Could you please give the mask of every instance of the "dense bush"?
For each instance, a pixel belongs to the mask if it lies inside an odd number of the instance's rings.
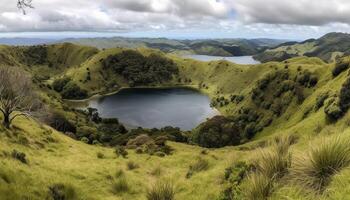
[[[64,78],[57,79],[52,83],[52,87],[55,91],[60,92],[62,92],[64,87],[72,80],[68,77],[62,77]]]
[[[324,104],[325,100],[329,97],[329,94],[327,93],[323,93],[319,95],[318,95],[316,99],[315,108],[315,110],[319,110]]]
[[[47,63],[47,50],[46,46],[42,45],[38,45],[36,46],[31,46],[26,48],[23,53],[24,55],[24,60],[27,64],[32,65],[42,65]]]
[[[340,106],[339,103],[339,98],[337,97],[333,97],[326,100],[325,103],[324,111],[329,120],[334,121],[335,121],[341,117],[343,116],[343,111]]]
[[[341,73],[349,68],[350,64],[348,60],[344,59],[341,59],[337,60],[337,61],[332,71],[332,75],[335,77],[339,75]]]
[[[69,78],[67,77],[63,77],[65,78],[57,79],[52,83],[52,87],[55,91],[59,92],[64,99],[83,99],[87,97],[88,95],[87,91],[81,88]]]
[[[118,54],[107,57],[103,62],[104,68],[107,69],[113,69],[117,73],[121,75],[129,81],[130,86],[144,85],[155,84],[165,82],[170,80],[174,74],[178,74],[178,69],[176,65],[173,61],[162,56],[156,54],[152,54],[147,57],[136,51],[132,50],[127,50]]]
[[[64,114],[59,112],[53,111],[46,119],[46,123],[50,126],[57,130],[65,133],[66,132],[76,133],[77,129],[74,123],[73,123],[68,119],[66,118]]]
[[[230,145],[236,145],[240,144],[241,136],[240,138],[240,133],[238,129],[234,123],[229,119],[222,116],[215,116],[200,125],[194,132],[192,138],[193,142],[201,146],[209,148],[216,148],[225,146]]]
[[[88,95],[87,91],[83,89],[82,89],[76,84],[72,82],[68,82],[64,87],[61,93],[62,97],[65,99],[83,99],[87,97]]]

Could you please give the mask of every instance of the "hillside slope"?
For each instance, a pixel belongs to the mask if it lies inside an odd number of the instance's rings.
[[[308,40],[298,43],[289,43],[281,44],[274,48],[271,48],[262,53],[255,56],[255,60],[256,59],[263,62],[274,61],[282,61],[289,58],[299,56],[318,57],[327,62],[333,62],[337,56],[345,56],[350,55],[349,49],[350,45],[350,35],[345,33],[329,33],[318,39],[312,39]]]
[[[215,199],[226,200],[227,195],[243,195],[237,199],[248,199],[249,194],[255,194],[252,185],[263,186],[261,182],[254,182],[253,178],[259,170],[259,159],[265,158],[263,152],[270,152],[279,141],[285,136],[292,138],[288,144],[290,156],[286,170],[279,177],[268,180],[266,199],[348,199],[350,194],[348,165],[331,172],[321,191],[304,186],[305,177],[297,173],[293,174],[298,167],[298,160],[311,155],[310,151],[316,147],[322,147],[322,140],[331,144],[339,136],[341,141],[350,141],[349,114],[346,107],[339,104],[347,102],[349,57],[345,57],[341,63],[326,63],[319,58],[297,57],[281,62],[272,62],[256,65],[240,65],[224,61],[203,62],[181,58],[155,50],[145,49],[130,50],[121,48],[103,50],[67,44],[22,48],[0,46],[1,64],[8,66],[18,65],[33,74],[35,86],[46,104],[62,113],[79,128],[88,132],[93,130],[94,134],[101,129],[93,129],[92,123],[80,117],[81,113],[69,107],[51,86],[55,80],[67,77],[90,95],[110,92],[121,87],[130,87],[130,76],[120,73],[118,68],[106,68],[107,60],[112,60],[112,67],[118,67],[126,60],[134,61],[134,57],[144,60],[133,67],[133,71],[150,60],[155,63],[176,64],[179,71],[164,81],[151,82],[147,86],[157,87],[164,86],[190,86],[208,94],[212,100],[212,105],[219,109],[229,122],[221,127],[234,124],[238,126],[236,131],[242,135],[241,145],[208,149],[188,144],[166,142],[175,150],[172,154],[161,157],[145,154],[138,154],[136,149],[130,149],[128,158],[117,157],[116,147],[98,143],[88,144],[73,139],[40,122],[19,117],[9,131],[0,124],[0,197],[4,199],[55,199],[55,194],[63,192],[67,199],[146,199],[146,190],[159,180],[170,180],[175,186],[176,199],[188,200],[193,199]],[[255,166],[248,176],[236,175],[237,163]],[[190,138],[195,134],[201,134],[201,128],[207,124],[204,123],[188,134]],[[120,190],[120,182],[126,179],[129,187]],[[49,76],[42,82],[36,82],[38,76]],[[339,158],[330,152],[324,152],[332,158]],[[328,118],[334,114],[338,116],[335,121]],[[197,162],[199,170],[192,173]],[[29,51],[33,56],[23,56]],[[210,134],[217,134],[214,129]],[[240,177],[238,185],[235,180]],[[309,162],[308,158],[302,165]],[[340,108],[342,113],[337,113]]]

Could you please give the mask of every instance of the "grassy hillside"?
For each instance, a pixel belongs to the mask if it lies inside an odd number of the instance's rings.
[[[298,43],[289,43],[281,44],[274,48],[271,48],[262,53],[255,56],[255,58],[263,62],[274,61],[282,61],[289,58],[294,57],[300,56],[317,57],[327,62],[331,62],[335,60],[336,57],[346,56],[349,55],[349,46],[350,38],[349,34],[343,33],[329,33],[318,39],[312,39],[308,40]]]
[[[120,72],[118,68],[105,68],[105,59],[131,50],[121,48],[102,50],[68,44],[34,47],[16,47],[0,46],[0,53],[2,65],[10,66],[17,65],[32,73],[36,89],[45,103],[51,108],[63,114],[68,121],[77,127],[76,136],[83,141],[75,140],[41,122],[19,117],[8,131],[0,124],[0,197],[6,199],[54,199],[63,194],[68,199],[146,199],[147,191],[158,181],[165,180],[173,185],[176,199],[262,199],[349,199],[349,195],[350,137],[349,121],[350,117],[347,104],[349,58],[345,57],[340,63],[326,63],[319,58],[297,57],[281,62],[270,62],[257,65],[243,66],[225,61],[202,62],[190,59],[184,59],[155,50],[142,48],[132,53],[148,62],[151,56],[157,55],[155,60],[164,62],[170,59],[178,67],[178,73],[174,73],[170,79],[157,79],[160,75],[155,72],[154,81],[147,84],[152,87],[187,85],[198,89],[211,97],[213,105],[224,115],[225,119],[204,123],[191,132],[184,133],[189,139],[188,143],[166,142],[175,151],[163,157],[143,153],[139,154],[137,149],[128,149],[128,158],[123,158],[115,153],[116,147],[111,143],[90,142],[101,134],[100,124],[96,124],[85,118],[85,114],[70,108],[52,86],[56,80],[66,78],[90,95],[111,92],[130,85],[130,76]],[[239,137],[239,145],[227,147],[208,149],[191,144],[196,136],[206,134],[209,141],[213,135],[223,136],[219,139],[224,141],[228,130],[235,130]],[[129,142],[140,133],[131,132],[122,134]],[[112,67],[120,67],[126,59],[117,60]],[[131,69],[138,73],[139,67],[146,67],[143,62]],[[219,127],[220,131],[215,130],[203,131],[214,126]],[[152,134],[152,130],[141,130],[142,134]],[[37,77],[48,76],[41,82]],[[154,75],[154,71],[147,68],[148,72]],[[337,114],[337,119],[329,119]],[[127,65],[124,69],[134,65]],[[203,146],[201,142],[196,143]]]

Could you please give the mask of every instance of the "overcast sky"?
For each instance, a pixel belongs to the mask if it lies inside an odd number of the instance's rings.
[[[52,37],[56,38],[69,37],[85,37],[112,36],[116,35],[138,37],[200,38],[273,38],[296,39],[300,40],[320,36],[328,32],[350,32],[350,0],[33,0],[34,9],[28,10],[25,16],[16,7],[16,0],[0,0],[0,37]]]

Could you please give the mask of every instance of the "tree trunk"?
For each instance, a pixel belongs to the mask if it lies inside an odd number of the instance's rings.
[[[4,125],[8,130],[10,127],[10,115],[8,114],[4,114],[3,126]]]

